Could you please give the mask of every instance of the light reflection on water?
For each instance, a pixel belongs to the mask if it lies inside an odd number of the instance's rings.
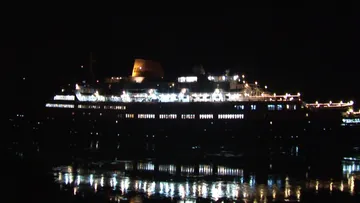
[[[143,179],[136,177],[132,177],[124,173],[102,170],[85,170],[81,169],[74,172],[71,167],[58,167],[55,180],[63,186],[71,187],[75,196],[82,191],[89,191],[96,192],[104,190],[112,191],[112,200],[119,200],[119,198],[125,198],[129,192],[134,191],[145,194],[148,198],[159,195],[163,197],[174,198],[178,198],[184,200],[193,200],[200,197],[216,200],[223,198],[234,200],[255,201],[265,202],[271,200],[301,201],[301,194],[304,190],[308,191],[317,192],[321,190],[330,192],[339,191],[354,195],[354,189],[356,176],[353,170],[347,170],[349,164],[351,169],[358,169],[360,165],[356,163],[343,163],[343,172],[345,175],[343,179],[338,181],[328,180],[305,180],[298,183],[287,176],[283,178],[276,178],[270,175],[268,177],[267,184],[257,184],[255,175],[250,175],[245,178],[242,169],[230,168],[222,166],[217,166],[217,171],[227,171],[226,175],[233,178],[230,180],[219,180],[209,181],[201,177],[190,179],[184,179],[176,181],[171,180],[159,181],[161,180]],[[176,173],[176,165],[160,165],[156,166],[150,163],[142,163],[137,165],[138,171],[148,170],[152,174],[156,168],[161,171],[171,174]],[[191,166],[180,166],[180,175],[188,177],[189,173],[193,173],[200,174],[204,171],[213,171],[212,167],[205,165],[199,165],[199,167]]]
[[[135,191],[147,194],[147,196],[151,196],[157,194],[167,197],[178,197],[182,199],[193,199],[198,197],[209,198],[216,200],[220,198],[225,197],[232,199],[247,198],[251,198],[255,197],[257,188],[252,187],[247,184],[241,184],[236,181],[229,182],[225,181],[221,181],[207,182],[202,180],[198,181],[173,182],[169,181],[157,181],[134,179],[127,177],[107,177],[105,178],[95,174],[85,175],[77,175],[81,181],[75,183],[68,180],[69,173],[64,174],[65,179],[59,180],[60,184],[70,185],[74,187],[77,192],[82,188],[85,189],[90,189],[95,192],[102,188],[110,188],[115,191],[121,192],[122,196],[123,195],[130,191]],[[274,187],[271,191],[265,191],[269,189],[264,186],[259,186],[263,188],[261,194],[262,196],[266,195],[272,191],[281,195],[281,191]]]

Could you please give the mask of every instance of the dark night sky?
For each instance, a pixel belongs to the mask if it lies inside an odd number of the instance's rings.
[[[207,72],[221,72],[228,68],[246,73],[261,84],[266,84],[277,92],[301,92],[306,100],[360,100],[358,88],[360,31],[359,20],[356,10],[350,6],[342,10],[338,7],[319,9],[273,9],[239,9],[236,16],[226,15],[208,16],[120,16],[109,18],[40,18],[25,18],[16,23],[8,22],[8,39],[3,48],[6,64],[9,68],[5,69],[5,81],[14,84],[7,88],[10,92],[25,92],[32,95],[51,95],[56,87],[79,72],[80,64],[87,64],[89,51],[93,51],[96,61],[96,72],[99,78],[108,75],[120,76],[130,75],[134,58],[147,58],[157,60],[162,64],[167,75],[172,76],[184,73],[189,73],[194,65],[202,64]],[[23,76],[27,78],[26,83],[20,81]]]

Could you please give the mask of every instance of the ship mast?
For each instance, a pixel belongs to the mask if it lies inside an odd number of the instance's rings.
[[[92,52],[90,52],[89,60],[89,64],[90,78],[90,83],[93,84],[95,83],[95,76],[93,70],[93,62],[94,64],[95,60],[93,60]]]

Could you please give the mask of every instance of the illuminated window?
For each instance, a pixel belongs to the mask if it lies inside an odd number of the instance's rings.
[[[283,109],[283,105],[281,104],[277,104],[277,110],[282,110]]]
[[[134,118],[134,114],[125,114],[125,118]]]
[[[186,77],[179,77],[178,80],[179,83],[188,83],[197,82],[197,77],[195,76],[190,76]]]
[[[268,110],[272,110],[271,111],[275,110],[275,105],[269,104],[268,106]]]
[[[244,105],[234,105],[234,108],[238,110],[244,110]]]
[[[53,104],[47,103],[46,106],[48,108],[74,108],[74,105],[72,104]]]
[[[256,110],[256,105],[251,105],[251,110]]]
[[[104,109],[121,110],[126,110],[126,106],[104,106]]]
[[[201,119],[213,119],[213,114],[200,114],[199,117]]]
[[[295,105],[291,105],[287,104],[286,107],[286,109],[291,110],[296,110],[297,108],[295,103]]]
[[[78,105],[78,108],[81,109],[100,109],[100,106],[98,105]]]
[[[218,119],[244,119],[244,114],[218,114]]]
[[[138,114],[138,118],[141,119],[155,119],[155,114]]]
[[[75,96],[73,95],[55,95],[54,98],[54,100],[59,100],[70,101],[74,101],[75,100]]]
[[[358,118],[352,118],[348,119],[342,119],[342,121],[343,123],[354,124],[360,123],[360,119]]]
[[[181,119],[195,119],[195,114],[182,114],[181,117]]]
[[[177,115],[175,114],[159,114],[159,119],[176,119],[177,117]]]

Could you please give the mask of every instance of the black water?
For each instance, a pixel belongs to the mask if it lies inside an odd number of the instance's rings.
[[[360,202],[360,176],[360,161],[355,160],[360,153],[356,142],[339,145],[335,142],[325,141],[307,145],[293,143],[283,144],[262,144],[250,146],[241,153],[223,152],[207,154],[203,153],[196,153],[196,149],[192,149],[185,153],[173,154],[159,153],[155,156],[147,156],[143,154],[135,156],[136,152],[118,153],[114,156],[109,156],[108,149],[105,154],[101,149],[89,151],[84,149],[75,151],[59,159],[62,152],[55,158],[40,148],[35,150],[27,150],[18,147],[8,148],[2,153],[3,183],[4,188],[3,193],[4,202],[23,202],[27,201],[46,202],[129,202],[135,197],[145,202],[152,201],[164,201],[175,202],[181,200],[195,202],[223,201],[250,202],[283,202],[287,201],[306,202]]]
[[[16,132],[6,134],[1,143],[1,179],[3,184],[2,195],[2,202],[128,202],[140,198],[143,202],[176,201],[205,202],[217,201],[244,202],[360,202],[360,140],[354,132],[351,137],[346,134],[307,134],[306,138],[289,135],[287,140],[281,139],[282,135],[275,135],[270,139],[254,139],[250,141],[245,139],[229,139],[224,143],[208,139],[205,147],[200,143],[191,143],[186,139],[165,141],[158,137],[129,138],[123,139],[109,139],[76,135],[58,136],[54,128],[54,135],[34,133],[32,124],[28,130],[16,127]],[[221,135],[208,135],[212,137],[221,138]]]

